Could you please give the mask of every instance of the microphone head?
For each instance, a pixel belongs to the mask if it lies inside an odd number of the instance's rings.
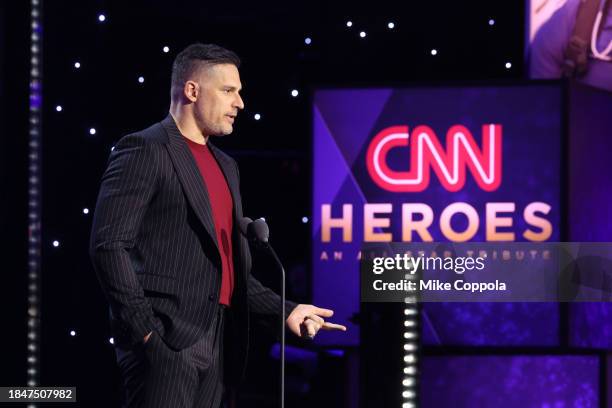
[[[243,217],[243,218],[239,220],[239,227],[240,231],[243,235],[248,237],[248,227],[253,221],[251,218],[247,217]]]
[[[260,218],[247,225],[247,235],[249,239],[259,243],[267,244],[269,237],[269,228],[265,221],[261,218]]]

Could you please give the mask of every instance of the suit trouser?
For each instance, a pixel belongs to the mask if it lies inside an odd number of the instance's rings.
[[[220,305],[214,321],[211,323],[210,330],[195,344],[180,351],[176,351],[168,347],[155,331],[145,344],[129,350],[116,347],[117,360],[124,384],[124,407],[135,408],[217,408],[221,405],[223,394],[223,342],[224,306]]]

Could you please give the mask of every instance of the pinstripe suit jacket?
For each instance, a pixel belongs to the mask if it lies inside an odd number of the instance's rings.
[[[99,280],[111,308],[111,329],[118,346],[131,347],[139,343],[151,331],[157,331],[169,346],[178,350],[194,344],[207,330],[218,307],[221,282],[221,262],[208,193],[192,154],[172,118],[169,114],[163,121],[143,130],[123,137],[116,145],[110,156],[108,166],[103,176],[94,217],[90,245],[90,254]],[[243,217],[237,163],[210,143],[210,148],[225,176],[233,199],[234,228],[232,234],[235,282],[231,305],[228,310],[224,348],[226,352],[226,371],[230,380],[242,377],[248,346],[249,310],[257,314],[279,316],[280,297],[260,284],[251,274],[251,258],[247,241],[239,232],[237,223]],[[288,301],[287,314],[296,306]]]

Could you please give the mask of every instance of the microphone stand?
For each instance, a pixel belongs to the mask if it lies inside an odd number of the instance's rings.
[[[240,221],[240,228],[242,232],[256,247],[265,249],[273,258],[277,266],[281,273],[281,285],[280,326],[281,334],[280,357],[280,379],[279,402],[280,408],[284,408],[285,384],[285,350],[286,346],[285,331],[285,291],[286,285],[285,270],[281,261],[277,254],[269,242],[269,229],[263,218],[254,221],[247,217],[243,217]]]
[[[264,246],[273,257],[281,273],[281,308],[280,325],[281,333],[280,356],[280,387],[279,404],[281,408],[284,408],[285,384],[285,345],[286,341],[285,337],[285,290],[286,284],[285,279],[285,270],[277,254],[271,245],[267,241]]]

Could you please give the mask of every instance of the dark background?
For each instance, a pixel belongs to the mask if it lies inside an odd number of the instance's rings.
[[[117,405],[119,381],[109,337],[107,307],[90,264],[87,251],[91,219],[99,184],[111,147],[122,136],[163,119],[169,106],[169,86],[172,58],[183,48],[193,42],[217,43],[235,51],[243,61],[241,71],[246,109],[238,118],[233,135],[214,141],[240,163],[245,215],[266,217],[271,229],[271,239],[288,269],[288,296],[297,301],[310,302],[310,225],[302,223],[302,216],[310,216],[310,90],[318,86],[390,85],[429,82],[521,78],[523,62],[523,2],[406,2],[403,6],[382,1],[365,4],[312,2],[171,2],[157,1],[45,1],[43,9],[43,77],[42,338],[41,385],[77,386],[80,407],[107,407]],[[1,336],[0,385],[26,385],[27,172],[29,49],[30,19],[27,2],[2,2],[0,8],[1,102],[0,175],[2,238],[2,318],[8,329]],[[319,352],[290,360],[288,368],[288,406],[346,406],[355,393],[345,374],[354,368],[345,357]],[[278,362],[268,352],[275,339],[260,328],[255,328],[247,382],[239,400],[242,406],[273,406]],[[258,259],[260,280],[274,288],[277,280],[266,259]],[[290,96],[292,88],[300,91],[297,99]],[[106,15],[106,22],[98,22],[100,12]],[[393,31],[386,28],[389,21],[396,23]],[[358,37],[361,30],[367,31],[366,39]],[[260,122],[253,119],[255,112],[262,115]],[[305,36],[313,39],[309,46],[304,43]],[[57,249],[52,246],[53,239],[61,242]],[[389,342],[397,335],[387,332]],[[385,344],[385,337],[375,340]]]

